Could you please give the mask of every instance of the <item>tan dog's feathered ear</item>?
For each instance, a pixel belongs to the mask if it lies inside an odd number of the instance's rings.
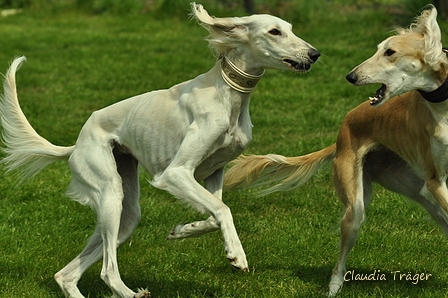
[[[442,62],[446,62],[446,56],[442,49],[441,35],[441,31],[439,26],[437,22],[437,9],[432,5],[428,5],[427,7],[410,27],[409,31],[421,33],[424,36],[425,44],[424,58],[427,63],[431,65],[436,69],[440,64]]]
[[[243,18],[234,17],[232,18],[218,18],[210,16],[203,6],[194,2],[191,3],[192,9],[192,16],[199,21],[202,26],[208,30],[210,34],[209,39],[210,45],[220,54],[229,48],[236,47],[248,38],[248,25],[245,24]]]
[[[425,60],[436,69],[441,63],[446,63],[446,56],[442,49],[443,46],[441,40],[441,31],[438,23],[437,22],[437,9],[431,4],[422,14],[423,18],[421,18],[421,32],[424,36],[425,40]]]
[[[441,40],[441,31],[439,26],[437,22],[437,9],[432,5],[428,5],[427,7],[421,14],[417,21],[417,26],[419,30],[418,31],[423,34],[431,36],[432,39],[435,39],[439,41]]]

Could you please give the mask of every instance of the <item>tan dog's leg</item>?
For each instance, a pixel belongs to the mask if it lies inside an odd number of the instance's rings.
[[[387,189],[405,196],[422,205],[427,211],[440,225],[444,233],[448,236],[448,214],[443,210],[441,206],[433,197],[431,193],[425,194],[427,198],[420,193],[424,185],[424,180],[417,176],[407,162],[405,161],[395,153],[385,148],[382,149],[369,152],[365,159],[364,168],[364,176],[370,176],[372,181],[378,183]]]
[[[446,176],[438,178],[436,177],[426,179],[426,183],[425,186],[422,192],[423,195],[428,198],[428,195],[432,195],[437,201],[445,212],[446,213],[448,213],[448,190],[446,184]]]
[[[344,276],[346,272],[346,263],[349,253],[355,244],[361,226],[365,218],[365,200],[368,204],[370,191],[366,195],[366,199],[364,198],[362,162],[364,156],[363,152],[356,152],[349,150],[341,150],[338,143],[338,152],[333,164],[333,176],[337,192],[345,206],[345,210],[342,218],[341,227],[341,231],[340,252],[337,263],[334,269],[329,286],[329,296],[335,295],[340,289],[344,281]]]

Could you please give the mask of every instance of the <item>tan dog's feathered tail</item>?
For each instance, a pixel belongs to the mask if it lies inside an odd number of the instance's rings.
[[[271,185],[277,182],[279,183],[260,192],[264,195],[275,192],[288,190],[300,187],[313,177],[324,164],[334,158],[336,151],[336,143],[326,148],[306,155],[295,157],[286,157],[274,154],[262,155],[241,156],[232,163],[232,167],[225,173],[224,185],[227,190],[242,187],[253,187]]]

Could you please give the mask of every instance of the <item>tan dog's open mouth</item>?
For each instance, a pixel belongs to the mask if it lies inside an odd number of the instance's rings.
[[[386,92],[387,86],[384,84],[382,84],[381,88],[377,90],[377,91],[374,97],[369,97],[370,101],[370,105],[375,106],[381,103],[384,99],[385,94]]]

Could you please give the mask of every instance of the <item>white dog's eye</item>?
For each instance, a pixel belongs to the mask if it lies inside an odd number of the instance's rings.
[[[281,35],[281,32],[277,29],[273,29],[269,31],[269,34],[274,35]]]
[[[395,51],[391,49],[387,49],[384,54],[386,56],[392,56],[395,52]]]

